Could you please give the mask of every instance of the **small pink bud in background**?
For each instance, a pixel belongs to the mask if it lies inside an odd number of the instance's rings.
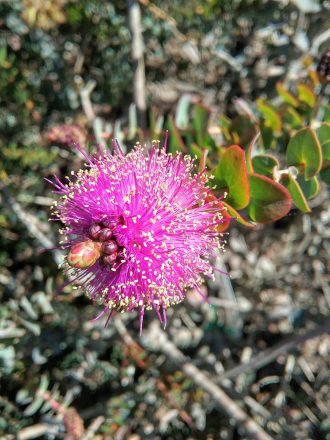
[[[70,266],[75,268],[82,269],[92,266],[97,260],[100,256],[100,244],[90,241],[83,242],[77,243],[71,247],[70,251],[67,257],[67,261]]]

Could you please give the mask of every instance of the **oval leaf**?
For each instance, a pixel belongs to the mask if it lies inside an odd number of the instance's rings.
[[[320,176],[323,182],[324,181],[326,184],[330,185],[330,167],[327,168],[323,169],[322,169],[320,173]]]
[[[301,210],[303,212],[309,212],[311,211],[308,205],[308,203],[302,190],[299,184],[290,174],[287,174],[282,177],[281,181],[286,188],[287,188],[291,195],[293,201],[297,208]]]
[[[279,83],[276,83],[276,89],[280,97],[281,97],[283,101],[293,106],[293,107],[297,107],[299,104],[299,103],[295,96],[288,91],[281,82],[277,82]]]
[[[204,105],[200,104],[195,104],[193,110],[193,126],[196,132],[197,143],[202,146],[208,133],[207,130],[209,122],[209,120],[211,112],[210,108],[209,108]]]
[[[322,155],[321,146],[315,132],[312,128],[307,127],[297,132],[290,140],[287,149],[286,157],[288,165],[298,166],[303,166],[305,178],[307,180],[311,178],[320,171],[322,163]]]
[[[183,140],[177,127],[176,127],[174,119],[172,115],[169,115],[167,122],[167,128],[169,131],[169,151],[173,153],[177,152],[175,151],[187,152],[187,149],[185,144]]]
[[[322,151],[323,159],[330,160],[330,123],[322,123],[317,131],[317,135],[321,145]]]
[[[252,165],[255,172],[266,176],[271,177],[273,176],[273,170],[275,166],[279,167],[279,163],[276,157],[270,155],[264,154],[266,155],[257,155],[252,158]]]
[[[215,182],[218,187],[223,189],[229,193],[225,201],[236,209],[244,209],[249,203],[250,194],[247,173],[245,159],[245,153],[243,149],[237,145],[233,145],[226,149],[213,173],[215,177]]]
[[[307,181],[305,180],[303,176],[298,176],[297,181],[297,182],[300,186],[304,194],[307,199],[311,199],[315,197],[318,193],[319,189],[319,183],[317,177],[315,176],[311,179]]]
[[[281,130],[282,126],[282,122],[280,117],[272,107],[262,99],[260,97],[257,101],[257,105],[258,109],[262,114],[264,117],[266,126],[271,128],[274,132],[278,132]]]
[[[316,96],[312,89],[306,85],[304,84],[298,84],[297,89],[298,93],[298,97],[301,102],[303,102],[312,108],[315,106],[316,102]]]
[[[283,217],[290,211],[292,203],[290,195],[286,188],[269,178],[255,173],[249,176],[249,180],[251,196],[248,211],[251,218],[253,220],[260,223],[269,223],[277,220]]]
[[[288,107],[283,114],[283,120],[293,129],[298,129],[302,127],[303,125],[303,119],[295,109],[291,107]]]
[[[238,143],[244,147],[249,145],[255,134],[256,130],[254,123],[247,117],[241,115],[234,118],[231,123],[230,129],[230,133],[234,143]]]

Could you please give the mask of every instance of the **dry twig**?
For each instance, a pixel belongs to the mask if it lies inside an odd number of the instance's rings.
[[[271,436],[267,434],[264,430],[243,411],[238,404],[234,401],[202,371],[192,364],[176,346],[173,342],[169,340],[166,333],[161,330],[158,322],[154,321],[151,325],[148,334],[147,342],[155,349],[159,350],[166,355],[168,359],[177,364],[184,373],[189,377],[202,389],[207,392],[223,411],[236,422],[238,426],[243,428],[250,438],[256,440],[272,440]]]

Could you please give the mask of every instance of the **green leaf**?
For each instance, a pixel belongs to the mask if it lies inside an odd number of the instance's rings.
[[[294,107],[298,107],[299,103],[299,102],[294,95],[287,90],[281,82],[277,82],[276,85],[276,89],[279,95],[282,99],[282,100],[288,104],[292,105]]]
[[[298,84],[297,89],[298,93],[298,97],[300,101],[306,104],[310,107],[312,108],[315,106],[316,102],[316,96],[312,89],[308,86],[305,84]]]
[[[163,114],[159,114],[155,107],[152,107],[150,111],[150,119],[149,117],[150,123],[150,129],[151,139],[158,139],[161,134],[164,130],[164,116]]]
[[[253,174],[254,170],[253,171],[252,159],[259,151],[258,145],[258,141],[260,137],[260,132],[257,132],[251,141],[248,147],[246,155],[246,165],[248,174]]]
[[[312,128],[307,127],[297,132],[290,140],[287,149],[286,157],[288,165],[291,165],[299,167],[303,167],[306,181],[311,178],[319,172],[322,164],[322,155],[321,146],[315,132]]]
[[[303,176],[298,176],[297,178],[297,182],[300,186],[304,194],[307,199],[311,199],[315,197],[317,194],[319,190],[319,183],[317,177],[315,176],[311,179],[306,181]]]
[[[248,205],[250,196],[245,159],[245,153],[243,149],[237,145],[233,145],[226,149],[213,173],[215,177],[215,182],[218,187],[229,193],[225,201],[230,205],[231,205],[236,209],[243,209]]]
[[[260,130],[263,149],[266,150],[273,148],[275,145],[275,141],[274,132],[272,128],[270,127],[265,125],[265,121],[263,119],[260,124]]]
[[[285,216],[290,211],[292,203],[290,195],[286,188],[269,178],[258,174],[253,174],[249,176],[250,191],[251,195],[250,199],[250,203],[248,207],[249,216],[255,221],[261,223],[268,223],[273,222]]]
[[[322,123],[317,131],[317,135],[321,145],[322,151],[323,159],[330,160],[330,123]]]
[[[330,122],[330,104],[327,104],[322,107],[323,113],[323,121],[326,122]]]
[[[230,128],[230,132],[232,139],[233,143],[235,143],[244,146],[242,147],[247,147],[255,135],[256,129],[254,124],[248,117],[244,116],[237,116],[232,120]]]
[[[330,185],[330,164],[329,167],[325,168],[320,171],[320,176],[322,180],[323,181],[327,184]]]
[[[275,166],[279,166],[279,163],[276,157],[275,157],[271,155],[265,154],[263,155],[257,155],[252,158],[252,165],[255,172],[266,176],[271,177],[273,176],[273,170]]]
[[[207,130],[208,128],[209,119],[211,112],[211,110],[207,107],[201,104],[195,104],[193,110],[193,126],[196,132],[197,142],[198,144],[202,146],[208,134]]]
[[[285,123],[287,123],[290,127],[294,129],[298,129],[302,127],[303,125],[303,119],[295,109],[291,107],[287,108],[283,115],[283,119]]]
[[[175,151],[187,152],[187,149],[178,129],[177,128],[175,124],[174,119],[172,115],[169,115],[168,119],[167,120],[167,128],[169,131],[169,151],[173,153],[177,152]]]
[[[265,125],[270,128],[275,132],[280,132],[280,131],[282,127],[282,122],[280,117],[272,107],[261,98],[259,98],[256,103],[259,111],[263,116],[265,120]]]
[[[190,146],[190,151],[192,156],[197,156],[197,159],[200,161],[202,159],[203,153],[203,149],[196,144],[197,143],[192,143]]]
[[[219,118],[219,124],[223,135],[226,140],[229,141],[231,140],[230,128],[231,124],[231,120],[225,116],[223,115],[222,114]]]
[[[199,169],[200,172],[203,172],[206,168],[206,162],[209,151],[208,149],[204,149],[200,158]]]
[[[238,222],[239,223],[246,227],[251,228],[255,227],[255,224],[251,223],[247,220],[243,218],[240,214],[240,213],[227,203],[226,203],[222,201],[222,203],[227,209],[228,214],[233,218],[235,218]]]
[[[281,180],[281,181],[286,188],[287,188],[291,195],[293,201],[297,208],[301,210],[303,212],[309,212],[311,211],[308,205],[308,203],[302,190],[298,182],[289,174],[284,174]]]

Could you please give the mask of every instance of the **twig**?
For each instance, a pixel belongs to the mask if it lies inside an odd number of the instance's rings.
[[[99,416],[95,418],[86,430],[85,433],[81,436],[80,440],[92,440],[94,436],[94,435],[100,427],[104,421],[106,419],[102,416]]]
[[[317,337],[325,333],[330,333],[330,319],[327,319],[325,323],[321,326],[309,331],[304,334],[295,336],[288,338],[285,342],[281,342],[270,348],[261,352],[253,359],[249,362],[245,364],[239,365],[220,375],[218,378],[219,381],[222,381],[226,379],[231,379],[243,373],[246,373],[252,370],[256,370],[266,365],[276,359],[279,355],[290,352],[291,350],[296,349],[298,345],[303,343],[310,339]]]
[[[54,249],[54,244],[52,240],[42,232],[42,228],[40,227],[40,223],[36,217],[32,215],[28,212],[23,209],[20,203],[15,200],[10,194],[7,188],[3,187],[2,191],[5,201],[13,212],[15,213],[17,217],[26,228],[33,237],[36,238],[44,249]],[[63,260],[60,252],[55,250],[53,255],[55,260],[57,264],[62,264]]]
[[[144,52],[143,43],[141,19],[141,10],[138,1],[134,0],[127,0],[129,25],[132,37],[132,54],[134,73],[134,98],[137,109],[138,124],[142,129],[146,129],[146,90],[145,67],[143,52]]]
[[[242,427],[252,440],[270,440],[273,438],[268,434],[240,408],[238,404],[234,401],[202,371],[192,364],[176,346],[174,343],[169,340],[166,333],[161,330],[158,321],[151,322],[147,340],[153,348],[159,350],[166,355],[168,359],[177,364],[187,376],[191,378],[194,383],[209,394],[212,399],[217,403],[221,410],[234,420],[238,426]]]
[[[101,122],[101,128],[103,125],[103,121],[96,117],[90,95],[94,89],[96,85],[96,81],[89,81],[86,85],[81,88],[80,93],[80,97],[83,110],[87,118],[92,125],[95,137],[98,144],[104,149],[107,145],[105,140],[102,136],[102,130],[97,129],[98,127],[98,122]]]
[[[120,317],[121,316],[114,316],[113,323],[120,336],[121,336],[124,342],[130,350],[130,354],[138,366],[140,368],[144,370],[150,369],[150,362],[145,361],[146,356],[142,356],[146,354],[146,353],[143,347],[136,342],[131,336],[124,325]],[[189,426],[191,430],[197,432],[197,428],[194,422],[188,413],[178,405],[176,401],[172,398],[169,392],[167,387],[163,381],[158,378],[155,378],[156,385],[159,390],[163,395],[165,399],[169,404],[171,406],[176,409],[182,420]]]
[[[96,85],[96,81],[89,81],[80,91],[80,96],[83,109],[86,116],[89,121],[89,122],[93,122],[95,118],[95,114],[91,101],[90,96],[94,89]]]

